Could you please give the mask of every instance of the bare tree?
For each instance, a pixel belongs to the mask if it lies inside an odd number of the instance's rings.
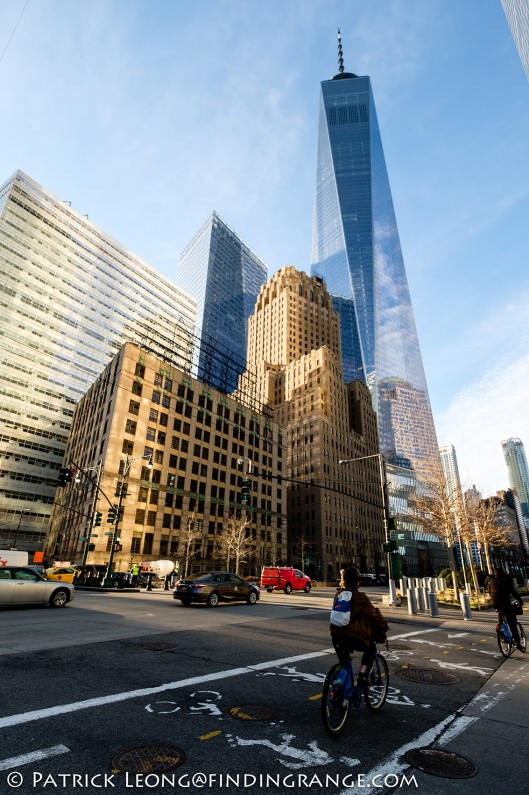
[[[251,517],[246,513],[242,518],[235,515],[231,515],[217,540],[216,556],[226,560],[226,567],[229,571],[232,560],[235,573],[238,574],[241,563],[247,562],[250,556],[256,547],[255,539],[247,532],[251,524]]]
[[[184,577],[188,576],[189,561],[200,553],[200,546],[197,547],[197,541],[202,538],[202,529],[198,527],[197,516],[196,509],[191,514],[187,514],[186,525],[183,530],[179,533],[178,556],[183,560],[184,568]]]
[[[453,552],[453,542],[460,537],[460,531],[465,522],[464,507],[461,488],[450,488],[446,482],[443,473],[440,469],[428,477],[418,482],[416,494],[411,498],[409,503],[413,513],[413,521],[422,527],[424,532],[434,535],[446,543],[449,551],[449,561],[452,572],[453,585],[456,596],[458,598],[457,573]],[[460,545],[464,573],[464,561],[462,545]]]
[[[490,553],[490,547],[503,547],[512,546],[513,542],[510,535],[513,529],[499,522],[498,511],[498,498],[491,497],[486,499],[472,500],[467,500],[468,533],[481,545],[485,553],[487,572],[492,575],[493,570]]]

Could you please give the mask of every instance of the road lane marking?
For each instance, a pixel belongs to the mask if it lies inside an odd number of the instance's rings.
[[[227,670],[168,683],[158,686],[145,688],[93,698],[85,700],[27,712],[0,718],[0,729],[73,712],[113,704],[119,702],[192,686],[225,679],[287,664],[320,657],[335,653],[334,648],[295,656]]]
[[[27,753],[23,755],[2,760],[0,760],[0,770],[6,770],[15,768],[38,761],[54,756],[70,752],[69,748],[60,744],[47,748]]]
[[[199,740],[203,740],[202,741],[210,739],[222,734],[222,730],[216,730],[218,731],[213,731],[203,735],[199,737]]]
[[[218,672],[163,684],[158,686],[145,688],[108,695],[37,710],[17,714],[0,718],[0,729],[6,728],[82,710],[105,706],[124,701],[206,683],[225,679],[271,668],[288,665],[297,662],[335,654],[335,648],[331,647],[317,652],[308,653]],[[395,640],[421,634],[439,631],[437,628],[414,631],[393,636]]]

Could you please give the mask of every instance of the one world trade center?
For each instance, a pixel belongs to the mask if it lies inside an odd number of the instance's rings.
[[[340,34],[338,40],[339,72],[332,79],[321,82],[320,114],[312,248],[312,275],[323,278],[340,315],[343,371],[346,383],[359,377],[369,385],[378,419],[381,452],[389,464],[414,469],[419,476],[433,473],[439,466],[439,452],[393,205],[370,79],[344,71]]]

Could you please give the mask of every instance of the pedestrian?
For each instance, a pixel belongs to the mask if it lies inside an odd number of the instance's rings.
[[[343,576],[344,586],[338,588],[335,598],[332,612],[330,629],[332,641],[341,664],[345,664],[349,659],[350,653],[355,650],[363,652],[358,677],[359,683],[365,682],[374,659],[376,642],[384,642],[389,626],[383,615],[371,602],[366,594],[358,591],[360,576],[356,568],[351,567],[344,569]]]
[[[520,636],[518,630],[518,624],[517,617],[523,609],[523,601],[518,592],[514,587],[512,577],[507,574],[500,568],[494,568],[494,577],[489,580],[488,588],[492,603],[494,608],[505,617],[514,641],[518,650],[524,651],[520,643]]]

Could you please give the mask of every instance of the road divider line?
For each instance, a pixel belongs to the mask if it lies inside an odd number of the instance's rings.
[[[0,770],[8,770],[13,768],[17,768],[21,766],[39,761],[51,757],[70,752],[69,748],[60,744],[47,748],[27,753],[16,757],[0,760]]]
[[[333,648],[324,650],[237,668],[189,678],[164,684],[158,686],[145,688],[92,698],[82,701],[75,702],[13,715],[0,718],[0,729],[66,714],[77,711],[105,706],[119,702],[174,690],[229,678],[305,660],[312,659],[335,653]]]

